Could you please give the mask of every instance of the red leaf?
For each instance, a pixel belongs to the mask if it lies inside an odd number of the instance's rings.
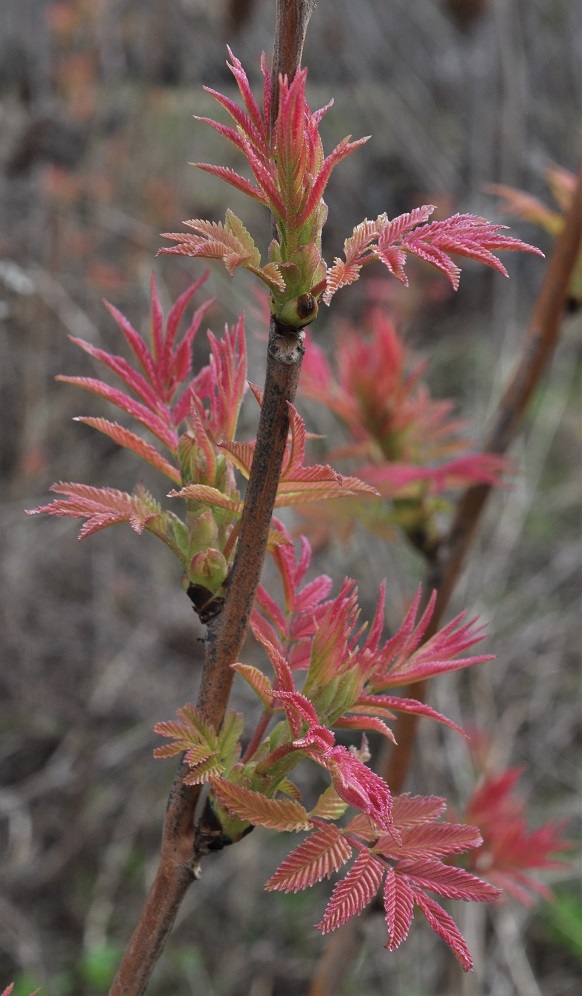
[[[396,744],[396,740],[392,731],[383,721],[375,717],[355,715],[344,715],[333,722],[334,728],[362,730],[378,732],[389,739],[392,743]]]
[[[367,851],[362,851],[348,873],[335,887],[322,919],[320,923],[316,924],[316,928],[325,934],[341,926],[354,915],[359,915],[377,893],[385,872],[385,865]]]
[[[395,825],[401,830],[417,825],[434,821],[446,811],[446,800],[440,797],[426,796],[414,796],[407,792],[393,798],[393,809]]]
[[[94,359],[104,364],[122,379],[126,385],[138,395],[150,409],[156,410],[161,399],[157,395],[155,391],[145,378],[130,365],[128,361],[121,357],[98,348],[79,338],[70,336],[70,341],[81,348]]]
[[[461,727],[426,704],[418,700],[405,698],[397,696],[377,695],[363,695],[353,708],[353,712],[386,715],[384,709],[392,710],[420,716],[432,719],[445,725],[464,736],[464,732]]]
[[[414,890],[414,900],[423,912],[432,930],[441,936],[456,956],[465,971],[471,971],[473,967],[473,962],[466,942],[451,916],[443,910],[439,904],[422,893]]]
[[[207,485],[197,484],[190,484],[183,488],[169,492],[167,497],[190,499],[226,509],[238,515],[242,512],[243,503],[232,498],[215,488]]]
[[[442,823],[432,823],[417,824],[405,830],[395,816],[395,823],[402,834],[402,846],[395,845],[393,841],[389,841],[390,851],[395,857],[398,851],[407,858],[437,858],[458,853],[462,853],[479,846],[482,838],[478,828],[462,824]]]
[[[466,818],[478,826],[483,836],[482,846],[471,855],[471,867],[495,884],[512,894],[525,906],[530,906],[533,901],[530,891],[551,899],[551,891],[523,871],[530,869],[543,869],[563,866],[565,862],[551,857],[552,853],[563,851],[571,846],[568,841],[562,839],[564,824],[548,823],[531,832],[527,830],[525,815],[525,803],[513,792],[522,772],[519,767],[502,772],[500,776],[488,776],[480,787],[476,789],[466,809]]]
[[[445,898],[482,902],[493,902],[500,898],[500,891],[482,880],[461,868],[444,864],[440,861],[422,857],[422,859],[406,859],[398,862],[397,873],[406,875],[410,882],[423,889],[428,889]]]
[[[389,868],[386,873],[383,897],[386,923],[388,928],[389,938],[385,947],[391,951],[396,950],[408,935],[413,916],[414,906],[414,898],[412,890],[405,879],[395,873],[394,868]]]
[[[274,891],[296,892],[308,888],[324,878],[328,878],[347,862],[351,856],[352,850],[337,827],[332,824],[313,833],[283,861],[274,874],[265,885],[265,890]]]
[[[233,670],[239,674],[245,679],[262,701],[265,706],[270,709],[272,706],[272,687],[271,683],[266,675],[258,669],[252,666],[239,663],[231,665]]]

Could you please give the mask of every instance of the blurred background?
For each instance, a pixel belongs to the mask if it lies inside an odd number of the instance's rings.
[[[216,111],[202,84],[235,94],[224,47],[228,41],[257,84],[259,54],[272,48],[274,0],[2,0],[0,16],[0,746],[2,882],[0,897],[0,988],[15,980],[17,996],[39,985],[47,996],[93,996],[106,992],[157,865],[161,820],[174,765],[152,760],[153,724],[196,696],[202,657],[202,629],[181,589],[178,565],[153,539],[120,526],[77,543],[78,524],[64,519],[26,519],[22,510],[46,502],[49,484],[60,479],[132,490],[143,471],[132,456],[71,418],[78,414],[111,415],[104,401],[53,380],[58,373],[96,375],[91,363],[66,337],[76,335],[116,352],[119,347],[103,296],[147,331],[149,273],[155,268],[165,306],[203,271],[193,260],[154,259],[162,231],[177,231],[185,218],[221,219],[228,202],[265,246],[270,236],[267,213],[186,164],[198,160],[238,166],[236,152],[192,116]],[[320,0],[310,25],[304,59],[312,108],[336,99],[321,128],[327,150],[346,134],[374,136],[364,150],[340,165],[329,184],[324,253],[330,261],[358,220],[431,202],[447,213],[470,211],[505,222],[486,184],[512,184],[553,204],[543,174],[554,162],[576,173],[580,150],[582,6],[572,0]],[[580,314],[565,319],[563,338],[512,454],[519,471],[511,488],[495,496],[454,602],[487,619],[496,663],[435,683],[430,703],[455,720],[487,731],[499,768],[520,764],[532,827],[549,819],[570,821],[569,837],[580,831],[580,419],[575,397],[580,378]],[[330,884],[296,896],[262,893],[262,886],[294,841],[258,830],[237,846],[210,859],[188,895],[149,991],[154,996],[295,996],[306,992],[324,942],[311,926],[321,918]],[[549,875],[559,902],[525,910],[511,900],[494,911],[453,908],[478,963],[475,975],[465,979],[450,954],[421,921],[398,953],[386,953],[382,918],[361,923],[361,951],[344,983],[346,995],[570,996],[582,986],[582,902],[573,867]],[[457,296],[419,265],[409,292],[375,278],[367,287],[390,307],[409,343],[430,358],[434,394],[455,398],[478,438],[510,372],[544,267],[537,257],[504,256],[512,280],[466,264]],[[346,545],[331,541],[314,556],[314,570],[360,581],[364,613],[371,612],[380,578],[389,581],[388,626],[397,627],[423,567],[404,545],[380,543],[357,529]],[[456,734],[423,722],[411,788],[448,797],[460,809],[476,780],[467,749]],[[246,310],[252,382],[263,381],[261,322],[249,275],[229,276],[215,266],[205,287],[218,301],[206,320],[215,332]],[[334,311],[357,321],[366,289],[342,290]],[[337,432],[320,408],[298,402],[311,431]],[[550,252],[551,239],[531,226],[510,220],[514,233]],[[333,347],[334,312],[317,321],[316,340]],[[252,438],[255,414],[251,404],[242,413],[241,436]],[[204,361],[204,335],[195,347]]]

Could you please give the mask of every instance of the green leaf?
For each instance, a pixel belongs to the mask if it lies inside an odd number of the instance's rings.
[[[320,796],[315,806],[309,813],[310,817],[328,820],[337,820],[344,814],[349,806],[338,795],[333,785],[330,785]]]
[[[242,251],[248,254],[249,258],[243,265],[248,265],[249,263],[255,267],[259,267],[261,259],[259,250],[257,248],[251,235],[242,222],[230,209],[227,209],[225,217],[225,230],[231,233],[236,237],[240,244]]]
[[[219,749],[221,756],[227,767],[230,767],[236,758],[238,752],[237,748],[244,728],[244,717],[242,713],[229,711],[226,715],[218,735]]]

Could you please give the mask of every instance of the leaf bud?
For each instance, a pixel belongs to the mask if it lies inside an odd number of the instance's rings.
[[[313,321],[317,315],[318,311],[318,303],[314,296],[310,293],[304,293],[298,297],[284,303],[283,306],[275,311],[276,317],[281,324],[295,328],[301,328]]]

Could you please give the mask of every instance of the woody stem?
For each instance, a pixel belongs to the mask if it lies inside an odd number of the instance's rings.
[[[206,658],[198,704],[208,720],[218,729],[224,717],[233,679],[231,664],[236,661],[244,639],[261,572],[289,429],[289,404],[295,397],[303,353],[301,332],[288,328],[272,318],[270,324],[266,381],[254,455],[234,562],[223,610],[208,627]],[[163,827],[160,864],[143,910],[110,991],[110,996],[142,996],[164,947],[187,889],[199,874],[199,855],[195,852],[194,821],[201,788],[184,783],[189,768],[182,762],[177,772],[171,789]],[[277,9],[273,74],[274,87],[273,114],[277,114],[279,73],[286,74],[291,82],[300,64],[304,37],[315,0],[277,0]]]

